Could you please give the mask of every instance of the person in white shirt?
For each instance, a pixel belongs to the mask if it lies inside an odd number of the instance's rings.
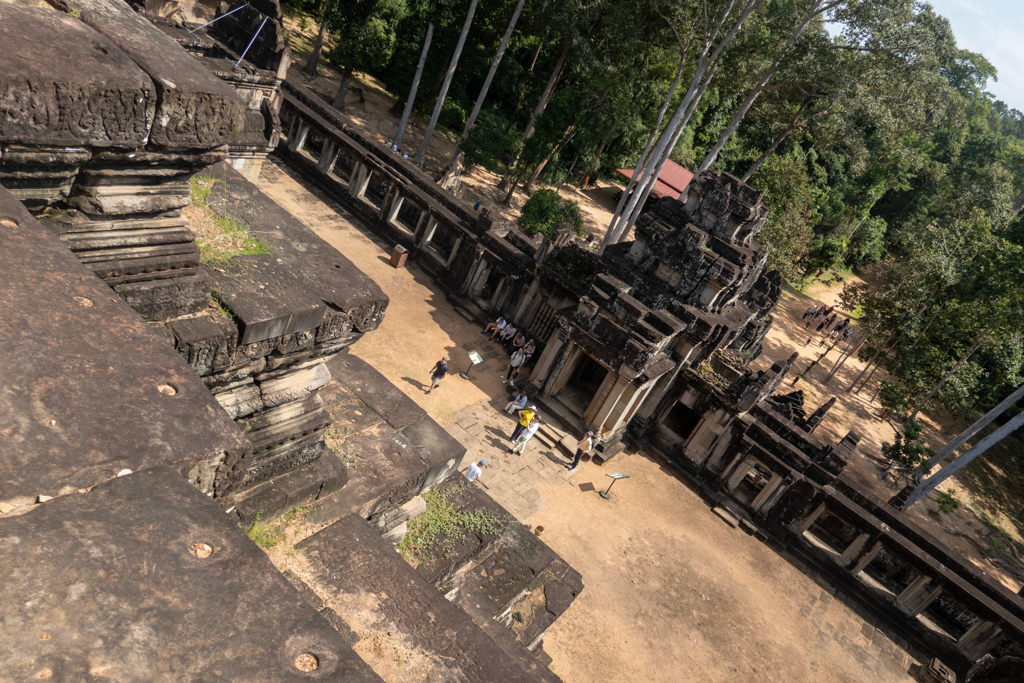
[[[482,475],[482,468],[487,466],[486,460],[482,460],[477,463],[471,463],[461,472],[468,482],[474,482]]]
[[[506,320],[502,317],[499,317],[496,321],[487,325],[483,331],[483,333],[491,332],[490,338],[493,339],[495,335],[498,335],[502,333],[508,324]]]
[[[508,372],[503,384],[510,383],[510,386],[514,386],[514,380],[517,376],[523,364],[525,363],[526,355],[520,348],[514,352],[509,362]]]
[[[521,455],[525,450],[526,446],[529,441],[538,431],[540,422],[538,417],[535,414],[530,423],[520,434],[515,444],[509,451]]]
[[[593,431],[588,431],[583,439],[578,442],[578,448],[575,454],[574,460],[569,470],[570,473],[574,472],[578,467],[583,455],[590,452],[593,447]]]

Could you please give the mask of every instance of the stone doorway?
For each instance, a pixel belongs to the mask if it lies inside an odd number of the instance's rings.
[[[609,370],[585,353],[581,353],[578,361],[563,389],[557,394],[556,399],[578,416],[583,416],[594,399],[606,377]]]
[[[674,434],[680,442],[685,442],[693,432],[700,422],[701,418],[701,414],[685,405],[683,402],[676,402],[662,422],[662,426]]]

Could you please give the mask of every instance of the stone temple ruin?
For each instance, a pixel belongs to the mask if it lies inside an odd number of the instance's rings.
[[[762,194],[727,174],[709,172],[694,181],[686,202],[664,198],[639,218],[634,241],[613,246],[600,257],[567,232],[550,240],[524,234],[514,224],[494,221],[486,211],[474,212],[432,183],[430,178],[363,134],[302,84],[284,81],[281,118],[286,134],[276,152],[285,162],[348,209],[385,240],[404,246],[420,269],[431,275],[456,307],[482,322],[502,314],[536,341],[541,351],[526,384],[529,393],[578,436],[590,428],[599,436],[595,459],[606,463],[628,444],[656,451],[693,480],[729,521],[785,547],[807,571],[825,576],[904,641],[966,673],[985,654],[1024,656],[1024,601],[953,552],[898,511],[843,475],[861,440],[853,431],[837,444],[823,443],[813,434],[835,402],[805,407],[802,393],[782,388],[798,354],[757,373],[746,367],[759,353],[781,293],[781,277],[766,270],[767,251],[756,240],[767,219]],[[560,444],[571,454],[576,442],[571,436]]]
[[[273,1],[224,9],[213,33],[159,20],[160,2],[132,8],[121,0],[69,0],[56,7],[0,2],[0,92],[4,106],[0,121],[0,283],[5,293],[0,401],[0,570],[7,578],[0,593],[0,677],[84,680],[101,675],[116,680],[188,679],[380,681],[356,653],[343,601],[384,581],[391,599],[370,617],[401,621],[404,637],[452,680],[554,681],[541,646],[544,633],[583,588],[581,576],[482,493],[457,487],[464,447],[375,370],[345,352],[354,341],[378,328],[389,301],[373,280],[249,183],[279,138],[280,84],[291,56],[282,46],[279,9]],[[453,488],[463,510],[491,509],[499,522],[491,534],[468,537],[443,565],[408,566],[393,550],[405,520],[423,510],[423,491]],[[257,233],[267,253],[234,257],[226,268],[206,265],[182,211],[191,201],[193,183],[207,191],[206,206]],[[322,531],[306,540],[310,576],[282,575],[240,528],[305,505]],[[335,421],[346,424],[342,458],[325,448],[325,433]],[[510,573],[499,586],[476,568],[497,563]],[[513,611],[530,626],[516,630],[509,622]]]
[[[457,487],[464,448],[387,379],[345,350],[381,322],[389,302],[377,284],[253,185],[272,152],[388,241],[402,245],[463,312],[482,321],[503,314],[537,341],[540,352],[527,380],[528,390],[577,437],[590,428],[599,436],[595,459],[606,463],[628,446],[655,451],[692,479],[727,520],[775,543],[919,650],[978,680],[997,680],[1024,643],[1024,602],[843,474],[860,442],[855,431],[834,445],[813,434],[833,402],[812,408],[782,385],[797,356],[752,372],[782,292],[757,236],[768,218],[761,193],[727,174],[709,172],[694,181],[686,201],[663,199],[640,218],[633,241],[613,246],[600,257],[570,233],[547,240],[473,210],[344,119],[310,89],[286,79],[290,59],[274,0],[222,5],[213,24],[176,14],[174,3],[109,0],[53,0],[53,4],[0,2],[0,239],[0,283],[6,296],[0,348],[5,381],[0,396],[0,572],[0,671],[20,677],[205,678],[215,673],[234,680],[380,680],[353,651],[351,596],[380,595],[373,617],[403,624],[403,634],[453,681],[558,681],[544,663],[543,634],[583,589],[584,578],[511,517],[496,532],[475,535],[444,561],[412,568],[392,550],[409,519],[423,510],[423,491],[449,491],[460,508],[504,513],[481,489]],[[184,215],[194,181],[209,189],[208,207],[259,234],[269,253],[235,257],[231,269],[206,266]],[[310,565],[310,576],[282,576],[238,527],[309,504],[311,521],[327,526],[297,546]],[[323,438],[333,424],[345,425],[345,460],[330,453]],[[177,634],[152,647],[145,633]]]

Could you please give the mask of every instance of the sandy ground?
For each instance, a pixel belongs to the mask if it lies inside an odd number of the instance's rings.
[[[545,526],[545,540],[584,576],[587,589],[546,635],[545,648],[553,658],[553,670],[566,681],[666,682],[679,681],[909,681],[907,655],[765,545],[725,524],[663,462],[640,454],[622,454],[610,464],[632,477],[616,485],[610,502],[596,495],[607,480],[598,466],[586,462],[576,476],[557,485],[542,481],[537,487],[547,504],[524,522]],[[474,373],[470,382],[452,375],[430,396],[424,394],[428,371],[439,355],[448,352],[457,371],[469,348],[485,347],[478,327],[455,312],[428,278],[414,268],[394,270],[386,261],[387,247],[348,220],[346,211],[306,190],[285,169],[268,162],[260,182],[261,188],[342,252],[382,287],[392,300],[381,328],[358,341],[350,351],[373,365],[442,424],[451,427],[456,412],[492,399],[502,391],[495,357],[489,370]]]

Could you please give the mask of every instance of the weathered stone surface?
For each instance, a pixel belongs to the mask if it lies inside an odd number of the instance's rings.
[[[307,291],[318,298],[337,314],[343,314],[358,332],[368,332],[379,326],[389,299],[374,281],[359,270],[351,262],[225,163],[220,163],[209,169],[210,175],[219,181],[214,185],[209,201],[211,207],[250,226],[268,246],[279,267],[290,271],[294,279],[302,283]],[[346,332],[344,324],[332,318],[324,323],[331,325],[332,333],[319,333],[316,340],[322,342]]]
[[[215,273],[214,291],[218,299],[238,320],[242,335],[240,344],[248,345],[303,331],[316,329],[323,319],[326,307],[320,299],[304,285],[298,277],[302,264],[291,264],[291,268],[279,263],[276,254],[235,257],[229,273]]]
[[[146,144],[153,121],[157,95],[153,82],[131,59],[107,38],[72,16],[50,9],[18,7],[5,2],[0,27],[0,52],[3,56],[3,67],[0,71],[0,141],[49,145],[77,145],[138,147]]]
[[[149,138],[152,143],[159,145],[195,148],[211,148],[227,143],[232,135],[241,131],[244,105],[231,88],[215,77],[173,40],[144,18],[133,11],[129,5],[119,0],[64,0],[66,5],[81,12],[81,20],[108,38],[147,73],[157,88],[158,98],[152,129]]]
[[[0,520],[0,572],[5,577],[0,599],[0,671],[12,680],[87,681],[99,677],[128,683],[161,680],[297,681],[311,679],[349,683],[376,683],[380,681],[336,631],[298,593],[220,507],[167,468],[157,468],[114,479],[87,494],[56,499],[23,516]],[[298,671],[295,658],[307,653],[317,658],[315,673]]]
[[[401,429],[426,416],[426,412],[370,365],[358,357],[348,354],[342,354],[328,362],[328,367],[336,381],[354,393],[394,429]]]
[[[213,283],[203,269],[199,269],[195,274],[165,279],[119,284],[114,286],[114,290],[140,315],[147,320],[160,321],[199,312],[207,307]]]
[[[527,674],[475,625],[465,612],[449,602],[394,551],[380,535],[361,518],[353,515],[336,522],[296,546],[307,556],[319,586],[330,593],[339,604],[344,604],[345,596],[378,596],[371,609],[386,623],[395,623],[399,637],[408,638],[414,646],[441,658],[468,683],[504,683],[535,682],[536,678]]]
[[[0,375],[4,376],[0,399],[3,430],[0,442],[0,495],[7,499],[55,493],[65,486],[84,488],[107,480],[123,469],[138,470],[159,465],[172,466],[207,492],[226,493],[240,480],[249,444],[193,371],[167,343],[159,337],[106,286],[81,265],[58,239],[34,220],[17,200],[0,188],[0,233],[5,247],[0,251],[0,291],[4,291],[4,323],[0,327]]]
[[[260,383],[260,388],[264,404],[268,408],[274,407],[303,398],[330,381],[331,376],[326,366],[322,362],[311,367],[296,371],[277,379],[266,380]]]

